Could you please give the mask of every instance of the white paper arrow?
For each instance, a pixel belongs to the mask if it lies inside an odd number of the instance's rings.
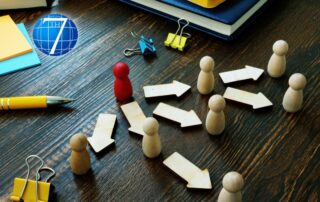
[[[181,124],[181,127],[186,127],[200,125],[202,124],[201,120],[199,118],[196,113],[192,110],[189,111],[189,112],[163,103],[159,103],[155,110],[154,109],[153,114],[160,116],[179,123]]]
[[[100,114],[97,121],[92,137],[87,138],[89,143],[97,154],[99,152],[114,142],[114,139],[111,138],[113,130],[116,120],[116,115],[110,114]]]
[[[131,127],[128,130],[134,133],[139,134],[143,136],[145,134],[142,128],[143,123],[146,118],[145,114],[144,113],[137,102],[135,101],[121,106],[121,108],[129,123]]]
[[[205,189],[212,189],[212,186],[209,173],[207,169],[202,170],[200,169],[188,160],[181,155],[179,153],[175,152],[164,161],[163,163],[181,177],[188,182],[187,186],[188,188]]]
[[[177,81],[173,81],[172,83],[168,84],[162,84],[158,85],[146,86],[143,87],[145,96],[146,98],[159,97],[164,96],[175,95],[178,97],[180,97],[181,96],[191,88],[191,86],[187,85]]]
[[[263,74],[264,70],[262,69],[246,65],[245,68],[236,70],[219,73],[220,76],[224,84],[229,83],[245,80],[251,79],[256,80]]]
[[[271,101],[268,99],[261,93],[256,94],[240,90],[234,88],[228,87],[225,92],[223,96],[224,98],[232,100],[253,106],[253,109],[256,109],[271,106],[273,105]]]

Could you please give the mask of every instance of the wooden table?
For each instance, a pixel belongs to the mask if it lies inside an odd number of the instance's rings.
[[[0,77],[0,96],[49,94],[75,98],[78,100],[67,107],[43,110],[6,111],[0,113],[0,180],[1,184],[0,201],[6,201],[11,191],[14,177],[25,177],[26,173],[25,158],[32,153],[43,157],[47,165],[54,168],[57,174],[52,182],[55,186],[55,201],[215,201],[221,189],[222,177],[228,172],[234,170],[240,172],[245,180],[243,195],[244,201],[319,201],[320,193],[320,115],[320,78],[319,56],[320,52],[319,0],[311,0],[307,2],[299,0],[278,1],[238,40],[231,43],[224,42],[193,30],[189,51],[182,53],[164,48],[163,42],[168,32],[176,31],[176,24],[129,7],[118,2],[102,0],[90,1],[85,0],[75,1],[63,0],[59,6],[50,10],[4,11],[0,15],[10,14],[16,22],[24,22],[31,35],[34,23],[41,17],[49,13],[62,13],[73,19],[79,29],[79,38],[76,48],[70,53],[61,57],[48,57],[38,51],[42,62],[42,66]],[[151,160],[144,157],[141,147],[141,136],[127,133],[129,125],[113,95],[113,80],[112,67],[116,62],[121,61],[128,63],[131,69],[130,76],[134,89],[134,98],[141,106],[147,116],[151,116],[159,100],[149,102],[145,100],[142,89],[143,85],[166,83],[176,80],[192,85],[192,90],[179,100],[173,97],[160,100],[187,110],[194,109],[204,122],[208,109],[207,103],[210,96],[201,96],[196,89],[196,82],[199,71],[199,60],[206,55],[213,56],[217,64],[215,69],[216,83],[214,93],[223,94],[226,88],[218,76],[219,72],[240,68],[249,65],[265,68],[272,53],[272,44],[279,39],[284,39],[289,43],[290,49],[287,58],[287,68],[285,76],[276,80],[265,74],[256,82],[251,81],[228,85],[252,92],[263,92],[275,105],[271,108],[255,111],[251,107],[227,101],[226,113],[226,129],[221,136],[210,136],[202,126],[181,131],[178,124],[159,118],[161,139],[163,147],[161,157]],[[97,156],[90,148],[92,171],[83,176],[74,176],[70,169],[69,162],[70,153],[69,138],[76,133],[83,132],[91,136],[98,115],[103,112],[117,114],[117,125],[114,133],[115,145]],[[162,161],[176,150],[202,169],[208,168],[213,186],[212,191],[188,190],[184,181],[163,165]],[[281,105],[284,93],[288,87],[288,77],[295,72],[301,72],[306,76],[308,83],[304,92],[304,105],[302,110],[295,114],[286,113]],[[130,35],[130,30],[153,37],[158,47],[157,58],[147,60],[140,56],[126,58],[122,53],[123,49],[134,46],[137,42]]]

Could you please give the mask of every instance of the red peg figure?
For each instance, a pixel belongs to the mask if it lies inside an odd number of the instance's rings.
[[[128,76],[130,71],[128,66],[127,64],[122,62],[119,62],[115,64],[113,68],[113,72],[115,77],[114,86],[114,94],[118,101],[124,101],[132,97],[132,87],[131,82]]]

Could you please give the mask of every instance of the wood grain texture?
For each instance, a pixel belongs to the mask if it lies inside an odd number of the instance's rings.
[[[11,191],[14,177],[24,177],[26,173],[25,159],[27,155],[37,154],[43,158],[48,165],[56,170],[57,175],[52,181],[56,189],[55,201],[216,201],[222,186],[222,178],[227,172],[235,170],[244,176],[243,201],[320,201],[320,134],[320,76],[320,37],[319,14],[320,0],[290,0],[278,1],[237,41],[228,43],[191,30],[193,36],[190,40],[191,47],[184,53],[166,48],[163,43],[168,33],[176,30],[176,24],[132,8],[113,0],[62,0],[60,6],[47,10],[1,11],[0,15],[10,14],[16,23],[24,22],[31,35],[34,23],[41,17],[49,13],[61,13],[73,18],[79,30],[79,38],[75,50],[62,57],[50,57],[38,52],[43,64],[39,67],[9,75],[0,77],[0,96],[48,94],[74,98],[78,100],[67,107],[54,109],[0,112],[0,201],[6,201]],[[214,94],[223,94],[226,88],[218,76],[219,72],[229,71],[248,65],[266,68],[272,52],[272,44],[279,39],[287,40],[290,47],[287,57],[287,69],[285,75],[279,79],[270,78],[266,73],[256,82],[250,81],[236,83],[229,86],[252,92],[262,92],[275,104],[271,108],[255,111],[249,106],[229,101],[224,111],[226,116],[226,128],[220,137],[213,137],[207,134],[205,128],[198,127],[181,130],[178,124],[159,118],[162,146],[162,156],[152,160],[145,158],[141,149],[141,137],[128,133],[129,125],[113,95],[113,82],[112,65],[119,61],[127,62],[131,69],[130,76],[134,90],[134,98],[149,118],[159,101],[184,109],[194,109],[203,122],[209,109],[207,103],[211,95],[202,96],[197,91],[196,86],[201,56],[210,55],[215,59],[216,65],[214,72],[216,80]],[[80,131],[92,136],[97,116],[101,113],[117,114],[117,123],[114,136],[116,144],[101,154],[95,155],[93,151],[89,151],[92,162],[92,171],[83,176],[74,176],[70,170],[69,159],[70,155],[69,138]],[[213,190],[187,190],[184,181],[164,166],[162,161],[176,151],[201,168],[209,168]],[[288,87],[289,75],[300,71],[306,76],[308,83],[304,91],[304,105],[302,110],[294,114],[286,113],[281,105],[284,94]],[[143,86],[151,84],[171,83],[173,79],[192,85],[192,90],[180,99],[166,98],[148,101],[144,99]],[[138,56],[127,58],[121,52],[126,48],[135,46],[136,42],[130,35],[130,31],[153,37],[158,49],[157,58],[148,59]]]

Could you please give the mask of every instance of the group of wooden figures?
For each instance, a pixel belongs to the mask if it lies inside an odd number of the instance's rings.
[[[90,157],[86,148],[88,141],[86,135],[80,133],[73,136],[70,141],[70,145],[72,150],[70,161],[72,170],[75,174],[80,175],[84,174],[91,168]],[[205,126],[209,134],[214,135],[221,134],[225,128],[225,120],[224,109],[226,105],[224,97],[218,94],[211,96],[208,102],[209,111],[206,118]],[[142,127],[145,134],[142,141],[142,150],[145,156],[149,158],[156,158],[161,152],[161,142],[159,134],[159,123],[155,118],[149,117],[144,120]],[[284,96],[283,101],[283,107],[288,112],[295,112],[301,109],[303,101],[303,89],[306,84],[306,78],[301,73],[296,73],[291,76],[289,80],[289,87]],[[232,171],[225,175],[222,182],[223,187],[218,198],[218,202],[238,202],[242,201],[241,190],[244,184],[244,181],[240,173]],[[113,72],[115,76],[114,91],[117,100],[124,101],[132,97],[132,87],[128,76],[129,74],[129,66],[121,62],[114,65]],[[282,40],[274,42],[273,49],[274,53],[269,60],[267,71],[270,76],[275,78],[283,75],[286,67],[286,61],[285,56],[288,50],[288,44]],[[210,94],[214,89],[214,85],[215,81],[213,71],[215,63],[211,57],[205,56],[200,61],[200,65],[201,71],[198,77],[197,84],[197,88],[200,94]]]
[[[285,110],[292,113],[299,111],[302,107],[303,101],[303,89],[305,88],[307,81],[304,75],[300,73],[295,73],[290,76],[289,81],[289,87],[284,95],[282,104]],[[270,76],[274,78],[278,78],[284,75],[286,67],[286,55],[288,51],[288,44],[283,40],[279,40],[274,43],[273,48],[273,54],[270,59],[267,67],[267,71]],[[201,59],[200,64],[201,71],[199,75],[197,85],[198,91],[202,94],[209,94],[213,91],[214,87],[214,77],[213,73],[214,67],[214,61],[210,56],[206,56]],[[209,107],[212,112],[219,112],[223,109],[225,105],[223,101],[221,101],[222,97],[218,97],[209,100]],[[217,109],[214,108],[213,105],[217,105]],[[220,113],[220,117],[224,117],[224,115]],[[215,104],[212,100],[216,100]],[[222,124],[224,123],[222,120]]]

